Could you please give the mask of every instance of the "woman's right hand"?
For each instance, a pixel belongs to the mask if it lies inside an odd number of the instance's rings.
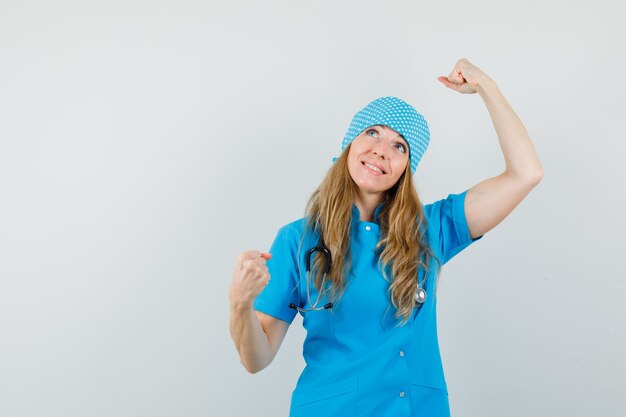
[[[229,292],[229,297],[231,305],[243,307],[251,306],[254,300],[262,291],[268,283],[270,279],[270,275],[265,262],[273,256],[269,253],[264,253],[257,250],[251,250],[238,254],[236,265],[233,275],[232,283]]]

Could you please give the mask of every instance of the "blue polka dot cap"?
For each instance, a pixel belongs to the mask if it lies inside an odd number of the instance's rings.
[[[366,129],[374,125],[381,125],[388,126],[402,135],[409,144],[410,167],[413,174],[415,173],[418,163],[428,147],[430,136],[428,125],[424,117],[409,104],[401,99],[387,95],[371,102],[357,113],[354,116],[342,143],[342,153],[351,141]],[[332,158],[334,162],[338,158]]]

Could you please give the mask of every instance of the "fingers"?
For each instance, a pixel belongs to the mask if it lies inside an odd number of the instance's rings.
[[[266,259],[270,259],[272,255],[268,251],[267,253],[258,251],[259,250],[250,250],[242,253],[240,254],[247,258],[252,259],[260,256]]]
[[[229,291],[231,300],[237,303],[251,303],[269,282],[270,278],[269,270],[266,264],[266,259],[270,258],[271,254],[261,252],[257,250],[249,250],[239,254],[237,258],[237,264],[233,276],[233,282]]]
[[[458,91],[457,85],[449,81],[447,77],[443,76],[441,76],[437,78],[440,82],[449,88],[454,89],[452,90]]]
[[[465,80],[463,77],[459,62],[457,64],[453,70],[452,70],[448,76],[448,80],[452,83],[457,84],[462,84]]]
[[[460,58],[456,63],[453,69],[447,77],[438,77],[438,79],[447,86],[458,91],[460,91],[454,87],[457,85],[462,85],[467,81],[463,74],[464,68],[471,64],[469,62],[466,58]]]
[[[272,257],[271,253],[267,253],[261,252],[257,250],[249,250],[239,254],[237,260],[237,264],[241,269],[245,268],[260,267],[264,267],[267,271],[266,262]]]
[[[257,250],[249,250],[241,253],[240,252],[239,258],[243,260],[244,259],[253,259],[261,256],[261,252]]]
[[[237,268],[241,275],[255,277],[261,280],[265,285],[269,279],[269,270],[266,263],[266,256],[272,257],[270,253],[263,253],[257,250],[251,250],[240,253],[237,260]]]

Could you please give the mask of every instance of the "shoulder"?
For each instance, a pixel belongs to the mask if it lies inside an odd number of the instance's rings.
[[[305,233],[306,231],[308,220],[308,216],[294,220],[279,227],[276,237],[276,240],[281,242],[290,246],[298,246],[303,238],[310,234],[309,233]]]
[[[424,216],[427,220],[436,222],[441,221],[443,217],[454,214],[455,215],[463,214],[464,202],[467,190],[457,194],[448,194],[446,197],[430,203],[423,205]]]
[[[291,235],[296,235],[300,236],[305,229],[309,217],[303,217],[285,224],[279,227],[279,233]]]

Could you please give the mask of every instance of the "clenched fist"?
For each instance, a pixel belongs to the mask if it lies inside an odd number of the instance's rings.
[[[262,291],[268,283],[270,279],[270,275],[265,262],[273,256],[269,253],[264,253],[257,250],[250,250],[242,253],[238,256],[231,286],[229,292],[229,298],[232,305],[245,307],[251,306],[254,300]]]
[[[468,94],[476,93],[484,81],[489,78],[481,69],[474,65],[466,58],[462,58],[455,64],[454,68],[447,77],[443,76],[438,77],[438,80],[447,87],[461,93]]]

